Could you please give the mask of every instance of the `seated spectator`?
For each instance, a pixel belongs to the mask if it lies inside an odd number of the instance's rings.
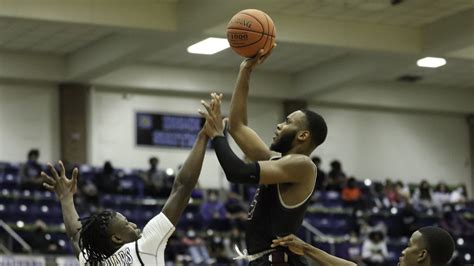
[[[151,157],[149,160],[150,167],[145,173],[142,177],[144,182],[145,190],[146,195],[162,197],[164,198],[168,196],[169,192],[168,194],[166,183],[166,172],[159,168],[159,159],[156,157]]]
[[[229,218],[233,226],[235,226],[243,230],[245,226],[248,216],[246,209],[243,204],[241,200],[237,194],[233,192],[229,192],[228,197],[228,198],[225,204],[225,208],[228,213]]]
[[[317,174],[315,190],[318,191],[324,191],[326,186],[327,181],[326,180],[326,174],[321,168],[321,160],[319,157],[315,156],[311,158],[311,159],[316,166],[317,168]]]
[[[103,169],[101,172],[96,175],[95,180],[98,190],[102,193],[107,193],[111,194],[120,192],[119,183],[119,178],[118,174],[115,170],[111,163],[112,162],[106,161],[104,164]]]
[[[445,183],[443,182],[439,182],[435,188],[432,196],[433,204],[439,212],[441,212],[445,204],[449,204],[451,194],[449,189]]]
[[[413,202],[415,209],[420,210],[424,210],[429,209],[433,207],[430,184],[425,180],[422,180],[418,188],[415,192],[413,198]]]
[[[31,247],[34,254],[59,254],[63,252],[60,246],[55,241],[51,240],[51,236],[46,233],[47,227],[46,223],[39,219],[35,221],[34,228],[34,234],[29,237],[25,238],[25,240]]]
[[[225,251],[226,257],[231,258],[235,258],[239,256],[239,255],[234,248],[234,246],[236,246],[241,250],[245,250],[246,248],[245,238],[241,231],[237,227],[233,227],[231,231],[230,235],[225,238],[223,242]],[[246,261],[242,260],[235,260],[234,262],[236,266],[243,266],[247,265]]]
[[[384,234],[379,231],[374,231],[369,233],[369,237],[363,242],[362,249],[362,258],[364,262],[367,266],[382,266],[387,265],[388,256],[388,252],[387,245]]]
[[[450,199],[450,203],[455,204],[461,204],[465,203],[468,198],[467,195],[467,190],[465,185],[463,184],[461,185],[460,185],[455,189],[451,192]]]
[[[81,193],[81,195],[88,204],[91,204],[97,207],[99,203],[99,200],[98,189],[95,183],[92,182],[92,180],[83,180],[79,178],[78,177],[79,183],[79,189]]]
[[[202,238],[198,236],[194,230],[187,230],[186,234],[187,235],[182,238],[182,243],[183,243],[192,259],[192,262],[197,265],[208,265],[208,264],[211,260],[211,259],[209,255],[208,250]]]
[[[40,175],[42,168],[38,161],[40,154],[38,149],[31,149],[28,153],[26,162],[20,166],[20,170],[19,174],[20,178],[20,184],[21,188],[26,189],[42,189],[42,179]]]
[[[230,225],[228,218],[229,216],[227,212],[223,203],[218,200],[218,192],[215,190],[209,190],[207,198],[207,201],[202,204],[200,209],[200,213],[202,217],[205,224],[207,224],[209,229],[220,231],[224,231],[229,229]]]
[[[354,207],[352,208],[360,207],[361,201],[362,193],[361,189],[357,186],[355,177],[350,177],[347,181],[346,185],[343,189],[341,195],[342,200],[344,201],[344,205],[347,207]]]
[[[329,173],[328,174],[326,191],[334,191],[341,192],[344,184],[346,180],[346,176],[342,169],[342,166],[340,162],[336,160],[335,160],[330,163],[331,169]]]
[[[225,246],[224,244],[225,238],[223,238],[223,235],[217,234],[213,234],[206,239],[206,243],[208,243],[208,248],[211,259],[208,261],[210,264],[214,262],[216,263],[211,265],[232,265],[233,259],[232,261],[232,257],[228,257],[225,250]]]
[[[457,213],[451,205],[445,205],[443,208],[443,212],[442,217],[440,221],[440,226],[455,236],[468,235],[474,236],[474,225],[470,223],[463,217],[461,213]]]
[[[406,206],[405,205],[410,203],[411,202],[410,195],[410,191],[408,187],[409,186],[404,185],[404,183],[400,180],[396,182],[395,187],[395,188],[399,202],[402,206]]]
[[[390,179],[386,179],[385,184],[385,196],[388,202],[388,203],[384,204],[387,206],[385,207],[390,207],[394,206],[395,207],[399,205],[400,201],[399,195],[397,192],[396,186],[393,183]]]
[[[369,216],[368,214],[364,214],[358,221],[359,226],[360,228],[359,233],[359,237],[362,239],[366,239],[368,238],[370,233],[375,231],[382,232],[384,236],[385,235],[387,234],[387,228],[386,224],[382,221],[381,220],[377,220],[374,216]]]
[[[370,202],[370,207],[376,207],[380,209],[382,209],[386,207],[388,207],[389,203],[388,199],[386,198],[384,185],[382,183],[378,182],[374,182],[373,186],[371,188],[371,197],[368,199],[372,202]]]
[[[412,204],[408,204],[402,208],[399,215],[401,220],[400,225],[400,231],[397,236],[399,236],[410,237],[418,228],[417,221],[418,223],[418,215]]]

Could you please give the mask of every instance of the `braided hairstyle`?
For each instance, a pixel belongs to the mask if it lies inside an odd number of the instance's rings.
[[[82,227],[80,232],[79,245],[81,251],[84,252],[84,256],[88,264],[92,266],[99,265],[116,251],[108,233],[108,228],[112,219],[116,216],[116,211],[107,210],[99,213],[95,213],[88,217],[81,218]]]

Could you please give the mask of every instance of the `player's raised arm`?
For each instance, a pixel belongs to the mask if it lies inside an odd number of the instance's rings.
[[[52,177],[43,172],[41,174],[44,180],[43,186],[50,191],[55,193],[59,201],[60,201],[64,224],[65,224],[66,232],[72,244],[75,255],[77,258],[80,252],[78,243],[79,239],[79,232],[82,226],[77,212],[75,207],[73,197],[77,190],[77,181],[78,169],[74,168],[71,179],[66,177],[65,168],[62,162],[59,162],[60,168],[60,176],[51,164],[47,164],[52,176]]]
[[[200,174],[208,140],[208,137],[201,131],[198,135],[193,147],[190,153],[184,163],[183,166],[177,175],[173,185],[171,193],[164,206],[162,211],[175,227],[176,226],[182,213],[188,204],[192,191],[196,185],[198,178]]]
[[[252,161],[265,160],[269,159],[273,154],[267,146],[256,133],[255,131],[248,127],[247,104],[250,77],[252,71],[255,66],[262,63],[271,53],[271,51],[264,55],[262,50],[253,58],[247,58],[242,62],[235,86],[230,105],[229,124],[229,132],[241,149]]]
[[[279,246],[287,247],[294,253],[302,256],[305,255],[311,258],[316,261],[318,265],[325,266],[356,266],[356,263],[339,258],[335,256],[331,255],[324,251],[312,246],[309,244],[303,241],[294,235],[289,235],[284,237],[273,240],[272,248]]]
[[[200,111],[200,114],[206,118],[206,124],[203,129],[207,136],[212,139],[213,146],[221,166],[226,174],[228,181],[236,183],[261,184],[292,183],[313,182],[315,167],[309,157],[301,155],[291,155],[277,161],[262,161],[251,163],[246,163],[239,158],[231,149],[224,135],[224,131],[220,109],[220,105],[222,96],[213,93],[211,105],[203,101],[202,103],[207,112]]]

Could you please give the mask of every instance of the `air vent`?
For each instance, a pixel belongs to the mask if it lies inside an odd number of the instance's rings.
[[[396,80],[401,82],[414,83],[419,81],[422,80],[422,76],[406,74],[406,75],[399,76]]]

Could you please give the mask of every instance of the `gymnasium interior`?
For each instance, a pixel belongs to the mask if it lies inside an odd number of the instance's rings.
[[[448,231],[455,241],[456,248],[449,265],[473,265],[474,255],[474,1],[470,0],[175,0],[0,0],[0,265],[79,265],[66,235],[60,206],[54,194],[42,187],[38,172],[47,170],[47,163],[57,164],[62,159],[69,175],[74,167],[79,168],[78,187],[74,202],[81,217],[107,208],[118,211],[142,228],[151,218],[159,213],[171,190],[174,179],[188,154],[203,121],[198,112],[201,99],[209,101],[211,92],[223,92],[222,113],[228,116],[231,98],[240,65],[243,60],[226,42],[226,27],[231,17],[243,9],[260,9],[272,17],[276,30],[276,46],[265,62],[255,68],[252,74],[248,103],[248,124],[269,146],[278,124],[290,113],[299,109],[309,109],[322,115],[328,124],[328,139],[310,155],[318,169],[316,187],[298,235],[302,240],[333,255],[364,265],[395,265],[412,232],[423,226],[438,226]],[[247,265],[245,261],[234,261],[236,244],[245,250],[245,218],[257,186],[228,183],[213,149],[209,144],[198,184],[165,252],[166,265]],[[212,54],[189,53],[189,47],[208,38],[220,38],[228,46]],[[371,241],[372,232],[378,232],[387,250],[380,261],[371,261],[370,250],[364,250],[364,242]],[[241,159],[245,156],[229,135],[232,148]],[[309,259],[310,265],[319,265]]]

